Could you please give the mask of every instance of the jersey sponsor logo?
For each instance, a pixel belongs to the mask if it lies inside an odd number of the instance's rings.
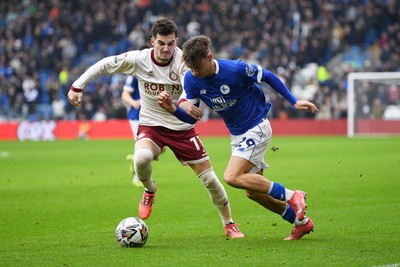
[[[247,65],[246,70],[246,74],[249,76],[253,76],[255,74],[256,70],[256,66],[252,65]]]
[[[200,94],[206,94],[206,89],[201,89],[200,92]]]
[[[211,102],[215,104],[218,104],[226,102],[224,98],[225,97],[219,96],[221,97],[218,97],[211,99]]]
[[[158,96],[159,93],[163,91],[167,91],[172,95],[181,95],[181,94],[183,90],[181,85],[179,84],[161,84],[144,82],[143,84],[145,93],[149,95],[156,96]]]
[[[151,77],[155,76],[154,75],[153,71],[151,70],[147,72],[147,75]]]
[[[220,111],[222,111],[236,104],[237,102],[237,100],[235,99],[227,101],[223,98],[225,97],[219,96],[221,97],[217,97],[210,100],[214,104],[212,107],[213,110],[217,112]]]
[[[220,88],[221,93],[226,94],[228,94],[230,91],[230,89],[228,85],[222,85]]]

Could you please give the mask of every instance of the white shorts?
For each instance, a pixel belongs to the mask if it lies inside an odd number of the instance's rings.
[[[129,120],[130,125],[132,132],[134,140],[135,138],[136,140],[138,128],[139,122],[139,120]]]
[[[264,119],[261,123],[249,130],[245,133],[241,135],[231,135],[231,142],[232,156],[244,158],[256,166],[250,172],[255,173],[259,171],[259,170],[268,168],[268,165],[264,161],[264,157],[266,153],[268,146],[272,136],[272,129],[270,123],[268,119]]]

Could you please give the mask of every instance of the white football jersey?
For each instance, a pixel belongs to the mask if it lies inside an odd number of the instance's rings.
[[[168,64],[161,64],[154,60],[153,52],[153,47],[148,49],[131,51],[115,56],[106,57],[93,65],[82,74],[73,84],[74,87],[82,89],[92,80],[101,75],[122,73],[135,76],[138,80],[141,102],[140,117],[139,115],[140,124],[150,126],[162,126],[176,131],[187,130],[194,127],[193,125],[183,122],[170,113],[166,111],[157,104],[157,97],[161,91],[167,90],[173,98],[173,102],[175,105],[183,91],[181,83],[185,72],[187,71],[187,67],[182,63],[181,58],[182,53],[181,49],[176,48],[172,59]]]

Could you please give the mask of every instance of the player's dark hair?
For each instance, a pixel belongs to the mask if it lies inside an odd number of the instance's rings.
[[[157,38],[157,36],[158,34],[164,36],[170,35],[171,34],[175,34],[175,37],[177,37],[178,33],[178,29],[176,24],[172,21],[164,18],[156,21],[155,22],[153,25],[151,30],[153,38]]]
[[[182,48],[183,52],[182,59],[186,64],[191,66],[195,66],[199,65],[200,61],[208,56],[208,55],[211,51],[211,47],[212,43],[210,38],[206,36],[202,35],[198,36],[196,36],[192,37],[184,43]]]

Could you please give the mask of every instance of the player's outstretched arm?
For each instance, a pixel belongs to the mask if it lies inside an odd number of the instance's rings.
[[[295,108],[299,110],[308,110],[315,114],[315,113],[319,111],[317,107],[312,102],[305,100],[297,100],[297,101],[294,105]]]

